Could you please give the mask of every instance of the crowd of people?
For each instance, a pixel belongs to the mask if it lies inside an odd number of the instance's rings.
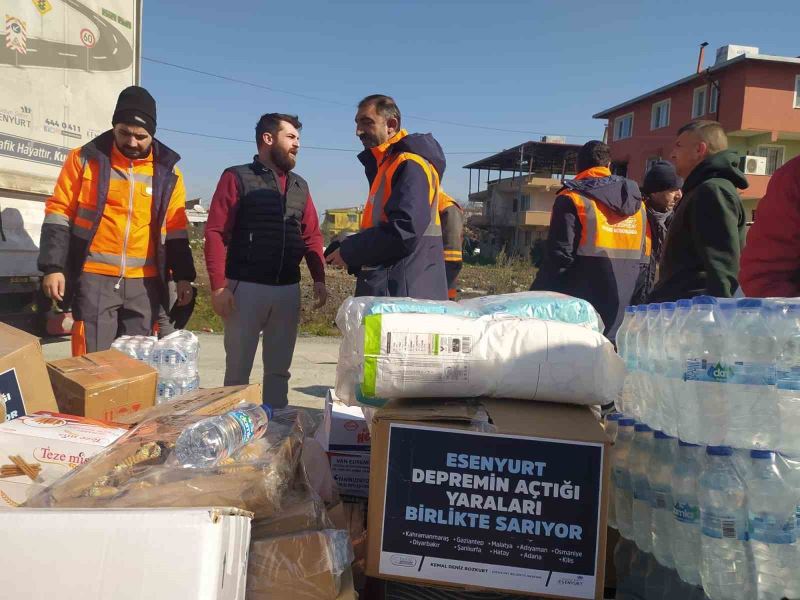
[[[289,372],[299,323],[301,263],[304,259],[313,280],[316,308],[326,304],[325,267],[345,269],[356,278],[355,295],[444,300],[455,297],[455,283],[462,261],[463,213],[457,203],[441,189],[446,163],[443,149],[432,135],[406,132],[397,103],[389,96],[372,94],[358,103],[354,130],[365,149],[358,155],[370,187],[359,232],[336,240],[325,249],[308,182],[295,172],[302,125],[297,116],[279,113],[262,114],[255,127],[256,153],[251,162],[224,169],[212,199],[205,234],[205,260],[210,282],[213,308],[225,321],[226,385],[248,384],[259,339],[263,333],[264,395],[275,408],[287,403]],[[738,191],[749,185],[719,123],[697,119],[679,129],[669,161],[655,161],[640,186],[631,179],[612,174],[610,147],[601,141],[588,141],[577,154],[577,177],[564,182],[552,209],[548,239],[537,253],[538,273],[530,289],[556,291],[589,301],[602,317],[606,336],[614,342],[626,306],[706,295],[799,296],[800,288],[800,158],[792,160],[774,174],[745,246],[746,214]],[[177,166],[180,156],[156,138],[156,102],[144,88],[132,85],[120,94],[109,130],[68,155],[54,191],[46,204],[39,259],[45,295],[72,308],[75,321],[72,338],[74,355],[106,349],[120,335],[144,335],[185,323],[194,300],[195,269],[189,244],[183,176]]]

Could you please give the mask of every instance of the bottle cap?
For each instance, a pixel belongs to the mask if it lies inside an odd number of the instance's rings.
[[[648,306],[646,305],[639,305],[634,308],[636,308],[636,312],[647,312],[648,308]]]
[[[693,306],[701,305],[706,306],[712,306],[718,303],[717,302],[716,298],[709,296],[698,296],[692,299]]]
[[[650,312],[657,312],[661,310],[661,305],[658,303],[652,303],[647,305],[647,310]]]
[[[690,308],[692,305],[692,301],[688,299],[681,299],[676,302],[676,308],[682,309],[685,308]]]
[[[672,302],[666,302],[661,304],[661,310],[664,311],[674,311],[676,308],[676,303]]]
[[[679,446],[684,447],[700,447],[700,445],[699,444],[695,444],[683,441],[684,440],[679,440]]]
[[[728,446],[708,446],[705,452],[709,455],[718,456],[732,456],[733,452],[732,448]]]
[[[631,427],[635,426],[635,419],[629,417],[625,417],[621,419],[620,419],[618,423],[619,427]]]
[[[271,406],[267,403],[263,403],[261,406],[266,413],[269,420],[270,418],[270,421],[273,417],[273,410]]]
[[[764,304],[762,300],[757,298],[745,298],[737,301],[736,306],[738,308],[761,308]]]
[[[643,423],[636,423],[634,428],[636,432],[649,432],[653,430],[647,425]]]
[[[751,458],[756,459],[771,459],[774,455],[773,451],[765,450],[754,450],[756,449],[750,451]]]
[[[636,311],[636,307],[634,306],[628,306],[624,309],[627,314],[631,314],[635,312]]]
[[[605,416],[606,421],[619,421],[623,419],[623,417],[622,413],[616,412],[612,412]]]
[[[675,439],[671,436],[667,434],[662,431],[656,430],[654,433],[654,437],[657,439]]]

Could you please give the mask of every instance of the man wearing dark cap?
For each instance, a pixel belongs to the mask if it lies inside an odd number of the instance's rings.
[[[192,302],[195,273],[188,237],[183,176],[176,166],[180,156],[153,137],[156,130],[156,102],[144,88],[132,85],[121,92],[112,119],[113,128],[69,153],[59,176],[53,195],[47,200],[41,238],[38,265],[43,274],[43,291],[51,299],[71,305],[75,322],[72,332],[73,356],[108,349],[115,338],[121,335],[150,335],[160,310],[169,311],[168,279],[176,281],[177,305],[184,306]]]
[[[645,302],[657,279],[658,265],[661,258],[662,250],[671,218],[673,209],[681,199],[683,180],[676,172],[675,167],[668,161],[659,160],[654,162],[646,174],[641,189],[651,231],[652,248],[647,276],[640,289],[632,300],[632,304],[640,304]]]
[[[605,325],[604,334],[613,342],[625,311],[646,273],[650,252],[649,228],[638,185],[633,181],[610,173],[611,156],[609,146],[597,140],[586,143],[578,152],[576,178],[565,182],[554,203],[543,262],[530,289],[563,293],[589,301],[601,316]]]

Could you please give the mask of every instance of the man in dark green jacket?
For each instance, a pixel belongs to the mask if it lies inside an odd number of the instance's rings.
[[[739,287],[738,276],[740,259],[745,237],[745,211],[737,190],[748,188],[747,178],[738,168],[738,155],[727,148],[727,137],[720,124],[714,121],[699,120],[691,122],[680,129],[671,157],[679,176],[684,178],[683,197],[675,209],[666,239],[659,268],[659,278],[649,298],[650,302],[674,301],[699,295],[709,295],[719,297],[732,297]]]

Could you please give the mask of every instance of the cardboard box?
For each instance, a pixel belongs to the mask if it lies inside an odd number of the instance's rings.
[[[127,415],[148,409],[154,405],[157,381],[157,371],[145,363],[113,349],[46,363],[60,412],[108,421],[116,421]]]
[[[347,532],[329,529],[321,531],[308,531],[267,539],[254,540],[251,544],[247,576],[247,600],[337,600],[342,590],[342,575],[349,570],[352,554]]]
[[[0,513],[0,528],[3,532],[3,542],[0,546],[0,562],[20,567],[0,570],[0,589],[3,597],[24,600],[51,598],[62,600],[245,600],[245,578],[250,528],[250,513],[228,508],[194,508],[190,509],[22,509]]]
[[[370,453],[340,453],[328,452],[332,476],[341,494],[361,498],[367,498],[369,494],[370,466]]]
[[[229,386],[205,389],[199,389],[179,397],[169,402],[154,406],[149,409],[123,415],[117,418],[116,422],[132,425],[136,425],[147,419],[168,415],[188,414],[205,415],[216,415],[228,412],[241,402],[247,402],[255,404],[262,404],[261,384],[251,384],[249,385]]]
[[[361,453],[370,451],[370,433],[362,409],[357,406],[348,406],[338,401],[333,391],[329,389],[326,396],[323,423],[317,430],[316,438],[325,449],[331,452]]]
[[[609,465],[607,461],[609,441],[588,407],[520,401],[484,399],[478,403],[430,401],[393,402],[376,413],[372,429],[372,454],[369,504],[367,574],[374,577],[461,588],[563,598],[603,598]]]
[[[40,410],[57,411],[58,409],[47,373],[46,366],[38,339],[29,334],[0,322],[0,422],[15,419]]]
[[[13,466],[10,456],[20,456],[28,465],[38,465],[39,471],[35,480],[24,474],[10,477],[0,477],[0,508],[16,507],[76,467],[82,465],[126,432],[125,428],[84,418],[43,411],[0,424],[0,466]]]

